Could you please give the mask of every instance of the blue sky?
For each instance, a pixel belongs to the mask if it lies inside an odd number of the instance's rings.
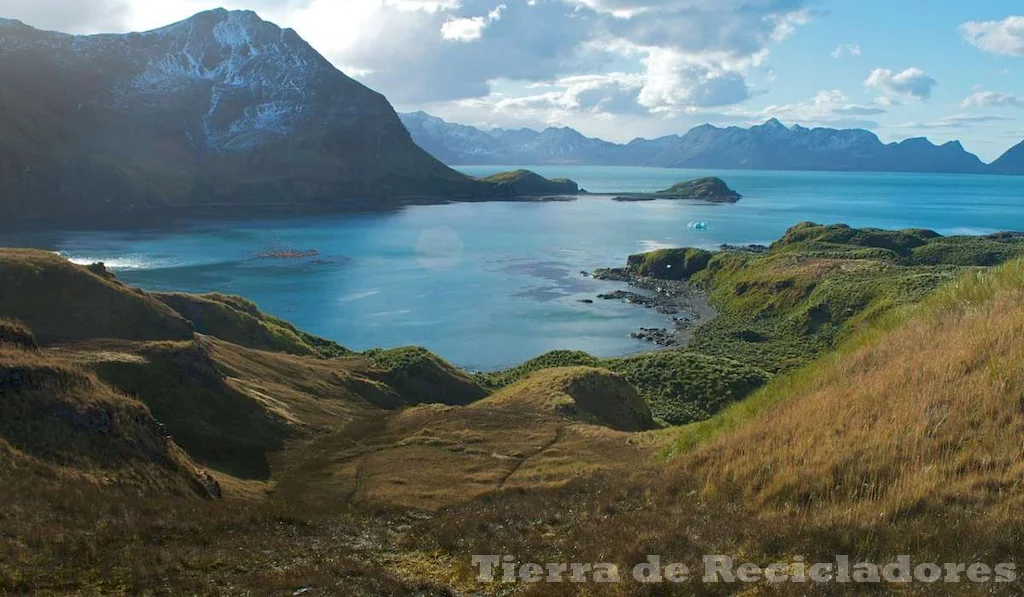
[[[960,138],[967,148],[989,161],[1024,138],[1024,4],[1019,0],[247,0],[225,0],[227,9],[254,9],[265,18],[294,29],[344,71],[384,94],[402,111],[422,109],[452,121],[486,127],[571,126],[587,134],[617,141],[679,133],[701,123],[744,126],[775,117],[790,125],[869,128],[888,141],[924,135],[937,142]],[[0,0],[0,16],[18,18],[37,27],[80,33],[152,29],[216,6],[203,0]]]

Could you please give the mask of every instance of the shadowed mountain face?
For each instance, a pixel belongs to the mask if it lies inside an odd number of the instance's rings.
[[[1024,174],[1024,142],[1022,142],[1010,149],[992,164],[992,168],[995,173],[1004,174]]]
[[[270,207],[281,208],[337,208],[360,199],[373,205],[401,195],[470,195],[479,184],[451,170],[414,145],[386,98],[341,73],[293,31],[262,21],[255,13],[214,10],[155,31],[117,35],[76,36],[36,30],[17,21],[0,20],[0,142],[0,220],[136,220],[168,208]]]
[[[682,135],[672,135],[655,139],[637,139],[624,145],[586,137],[570,128],[536,131],[528,129],[482,131],[473,127],[448,123],[423,112],[400,115],[416,143],[446,163],[463,165],[484,164],[561,164],[643,166],[683,168],[856,171],[980,173],[991,171],[989,167],[955,141],[938,146],[923,138],[888,144],[882,143],[876,135],[866,130],[788,127],[774,119],[752,128],[699,126]]]

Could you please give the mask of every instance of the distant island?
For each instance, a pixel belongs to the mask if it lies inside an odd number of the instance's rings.
[[[454,165],[490,165],[513,164],[637,166],[676,168],[831,171],[858,171],[991,174],[1024,174],[1024,142],[991,164],[986,164],[955,140],[938,146],[924,138],[914,138],[895,143],[884,143],[872,132],[860,129],[809,128],[798,125],[788,127],[774,118],[751,128],[731,127],[722,128],[707,124],[695,128],[682,135],[670,135],[654,139],[639,138],[623,145],[585,136],[572,128],[549,128],[539,131],[526,128],[482,130],[471,126],[451,123],[422,112],[400,114],[401,119],[419,146],[443,162]]]
[[[505,195],[513,197],[534,197],[548,195],[576,195],[580,193],[580,187],[576,182],[564,178],[548,179],[528,170],[520,169],[515,171],[498,173],[480,180],[495,186],[498,195]]]
[[[714,177],[706,177],[678,183],[668,189],[652,193],[636,193],[618,194],[613,200],[621,202],[631,202],[652,201],[661,199],[670,200],[700,200],[715,203],[734,203],[739,201],[742,197],[739,193],[730,188],[722,179]]]

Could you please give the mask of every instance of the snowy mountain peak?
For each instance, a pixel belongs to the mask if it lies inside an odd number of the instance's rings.
[[[789,130],[782,122],[775,118],[771,118],[763,124],[754,128],[759,128],[771,130]]]
[[[5,21],[0,36],[0,76],[5,92],[5,110],[0,110],[0,131],[26,131],[4,141],[9,161],[32,165],[21,178],[0,177],[0,201],[13,196],[15,204],[40,197],[40,211],[69,212],[130,211],[143,204],[158,210],[161,206],[212,203],[336,202],[351,197],[370,198],[448,188],[463,192],[477,184],[445,167],[414,145],[387,100],[339,71],[294,32],[263,20],[254,12],[217,9],[147,33],[76,35],[41,31]]]

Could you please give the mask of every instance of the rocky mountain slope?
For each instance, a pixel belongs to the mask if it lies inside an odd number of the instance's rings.
[[[0,220],[137,221],[155,213],[208,211],[232,208],[250,213],[264,209],[330,209],[361,201],[374,206],[405,195],[468,195],[487,192],[488,187],[451,170],[417,147],[385,98],[340,72],[295,33],[260,19],[254,12],[218,10],[201,13],[187,20],[154,31],[116,35],[76,36],[37,30],[14,20],[0,20],[0,144]]]
[[[1015,174],[1019,175],[1024,174],[1024,142],[1022,142],[1010,149],[992,164],[991,168],[995,173],[1004,174]]]
[[[481,130],[475,127],[450,123],[421,111],[399,115],[417,144],[445,163],[461,165],[544,164],[578,164],[601,163],[615,163],[620,146],[598,139],[585,137],[577,131],[567,127],[546,129],[541,132],[526,128],[511,130],[507,129]]]
[[[684,168],[837,171],[880,171],[978,173],[990,171],[989,167],[955,141],[938,146],[923,138],[909,139],[899,143],[883,144],[874,133],[864,130],[840,130],[825,128],[786,127],[775,118],[752,128],[699,126],[682,135],[672,135],[655,139],[637,139],[624,145],[586,137],[574,130],[566,128],[535,131],[528,129],[482,131],[473,127],[452,124],[421,112],[400,115],[416,143],[446,163],[463,165],[486,164],[564,164],[642,166]]]

